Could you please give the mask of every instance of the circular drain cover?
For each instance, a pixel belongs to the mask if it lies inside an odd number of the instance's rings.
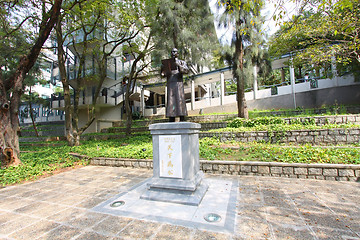
[[[215,213],[211,213],[204,215],[204,219],[208,222],[217,222],[221,221],[221,216]]]
[[[110,207],[119,207],[125,204],[125,202],[123,201],[116,201],[112,203],[111,202]]]

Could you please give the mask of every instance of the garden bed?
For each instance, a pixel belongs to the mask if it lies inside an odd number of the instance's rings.
[[[206,132],[199,133],[203,138],[199,139],[201,166],[204,172],[212,173],[244,175],[261,175],[340,180],[358,181],[360,158],[359,139],[360,128],[349,128],[345,129],[335,129],[293,130],[290,137],[304,136],[323,137],[328,136],[333,143],[340,143],[334,137],[338,135],[342,137],[353,136],[355,144],[344,146],[335,146],[331,148],[325,148],[308,145],[291,146],[294,142],[285,147],[277,143],[281,141],[273,141],[277,144],[265,143],[265,140],[255,143],[250,139],[256,133],[252,132],[245,133],[233,132]],[[51,174],[64,168],[87,164],[86,159],[80,161],[76,158],[69,156],[70,152],[88,156],[93,164],[117,166],[152,168],[152,146],[151,135],[137,133],[128,138],[123,134],[98,134],[82,136],[82,146],[72,147],[66,146],[66,142],[56,142],[56,144],[44,142],[39,146],[21,144],[21,159],[24,164],[18,167],[12,167],[0,170],[0,185],[7,185],[35,179],[41,176]],[[248,134],[248,142],[244,143],[233,138],[237,134]],[[211,138],[206,137],[202,134],[211,134],[219,137]],[[281,136],[289,135],[281,130]],[[274,139],[275,135],[266,136],[270,139]],[[95,138],[99,140],[83,140],[83,139]],[[228,134],[231,141],[225,141]],[[31,138],[26,138],[31,142],[36,141]],[[59,137],[52,140],[59,140]],[[95,160],[99,160],[96,164]]]
[[[351,128],[347,129],[339,128],[332,129],[316,129],[312,130],[304,129],[300,130],[278,131],[249,131],[239,132],[239,130],[235,130],[232,132],[203,132],[199,133],[199,138],[210,138],[214,137],[219,139],[223,142],[227,141],[250,142],[264,142],[273,143],[296,144],[328,145],[347,144],[360,144],[360,128]]]

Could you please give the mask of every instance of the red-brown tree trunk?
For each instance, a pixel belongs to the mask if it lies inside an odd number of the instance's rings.
[[[0,112],[0,120],[2,124],[1,123],[0,130],[0,142],[1,148],[0,146],[1,156],[1,168],[6,167],[12,165],[17,165],[21,163],[19,159],[19,144],[18,129],[11,123],[9,111],[7,110],[1,109]]]
[[[1,167],[7,167],[11,165],[17,165],[21,163],[19,156],[20,149],[19,148],[19,124],[18,113],[20,98],[23,92],[23,83],[26,75],[35,63],[39,55],[43,45],[47,39],[60,13],[62,0],[55,0],[53,5],[49,12],[44,13],[42,20],[39,27],[39,34],[28,54],[23,56],[20,60],[15,73],[6,79],[2,78],[1,68],[0,71],[0,155]]]
[[[0,93],[1,91],[0,100],[0,156],[1,168],[6,167],[12,165],[17,165],[21,163],[19,159],[19,140],[18,142],[19,136],[18,137],[19,130],[19,121],[14,122],[12,121],[11,112],[11,105],[9,101],[7,101],[6,96],[2,88],[3,84],[0,84]]]

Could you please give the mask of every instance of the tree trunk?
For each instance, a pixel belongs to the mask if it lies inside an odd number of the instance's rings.
[[[73,139],[71,147],[72,146],[80,146],[80,135],[82,135],[78,133],[78,130],[77,132],[74,128],[72,132],[73,136]]]
[[[20,100],[22,93],[22,86],[24,78],[25,73],[20,73],[13,79],[14,83],[14,87],[9,102],[7,99],[6,89],[2,83],[4,81],[0,81],[0,133],[0,151],[1,167],[7,167],[13,165],[15,166],[21,164],[19,157],[20,152],[19,145],[19,136],[20,130],[19,125],[18,112]],[[21,72],[20,67],[16,70]]]
[[[1,159],[1,168],[11,166],[11,165],[15,166],[21,164],[21,162],[19,158],[19,143],[18,130],[13,128],[11,123],[9,114],[5,111],[1,110],[0,117],[0,122],[1,120],[2,124],[0,127],[0,136],[1,134],[0,142],[1,148],[0,146],[1,155],[0,153]]]
[[[248,112],[245,95],[245,82],[243,68],[244,70],[244,47],[243,45],[241,33],[236,33],[235,47],[234,66],[234,76],[236,80],[237,84],[237,99],[238,117],[248,119]]]
[[[69,85],[66,73],[65,62],[65,57],[64,59],[65,52],[63,48],[63,40],[61,23],[61,19],[59,19],[57,23],[55,28],[56,32],[56,37],[58,45],[58,55],[57,53],[58,61],[58,65],[60,74],[60,78],[63,86],[64,99],[65,123],[65,133],[67,141],[69,146],[74,146],[75,142],[75,139],[73,135],[72,118],[73,113],[72,112],[71,106],[70,85]]]
[[[29,96],[29,105],[30,115],[32,122],[34,130],[35,131],[36,137],[40,137],[39,136],[36,126],[34,116],[32,105],[32,94],[31,87],[30,85]]]
[[[30,115],[32,122],[32,124],[37,138],[38,136],[39,138],[39,136],[35,122],[34,115],[32,107],[31,99],[29,102],[29,105]]]
[[[74,145],[77,146],[79,146],[75,144],[80,144],[76,142],[77,135],[79,134],[79,97],[80,93],[79,86],[79,81],[76,89],[73,89],[74,93],[73,101],[72,124],[73,133],[74,139]]]
[[[248,112],[246,100],[245,95],[245,86],[244,82],[245,80],[242,75],[237,82],[237,101],[238,113],[238,117],[248,119]]]
[[[129,90],[130,86],[128,86],[127,89],[125,96],[125,100],[126,118],[126,136],[130,136],[131,135],[132,119],[132,111],[130,105],[130,101],[129,97],[130,95]]]
[[[71,106],[71,100],[69,84],[68,85],[67,81],[63,81],[64,98],[65,122],[65,133],[67,141],[69,146],[74,146],[75,142],[75,139],[73,133],[72,116],[73,114]],[[59,67],[60,69],[60,65],[59,63]]]
[[[19,126],[18,122],[14,124],[12,121],[10,107],[10,102],[6,101],[5,97],[0,97],[0,123],[1,121],[0,128],[0,158],[1,168],[7,167],[13,165],[19,165],[21,162],[19,158]]]
[[[34,44],[26,56],[25,54],[20,60],[17,68],[13,75],[6,79],[1,78],[2,73],[0,71],[0,153],[1,167],[6,167],[12,165],[17,165],[21,163],[19,156],[20,149],[19,148],[19,131],[20,133],[18,114],[20,99],[23,89],[23,83],[26,75],[35,63],[38,57],[44,43],[47,39],[59,15],[61,7],[62,0],[55,0],[53,6],[47,13],[43,13],[43,17],[39,27],[39,33]],[[9,102],[7,96],[11,96]]]

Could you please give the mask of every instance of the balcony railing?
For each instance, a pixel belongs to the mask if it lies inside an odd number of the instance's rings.
[[[121,57],[115,57],[108,60],[108,62],[106,72],[106,77],[107,77],[116,81],[120,81],[127,73],[129,73],[131,66],[131,60],[129,61],[123,62]],[[67,77],[69,80],[73,80],[77,78],[79,70],[79,65],[77,64],[69,64],[66,66],[67,72]],[[81,76],[79,76],[81,78],[90,77],[95,75],[99,73],[99,69],[93,64],[88,64],[93,66],[88,66],[83,68]],[[55,82],[60,80],[60,73],[58,68],[54,68],[52,71],[52,82]]]
[[[64,44],[64,45],[69,46],[73,45],[74,44],[81,43],[85,41],[85,35],[83,31],[84,30],[76,30],[69,38],[65,39]],[[99,29],[95,29],[93,32],[86,36],[86,41],[98,39],[96,40],[104,40],[105,38],[105,33],[103,30]]]
[[[105,107],[108,106],[117,106],[125,100],[125,93],[128,85],[122,85],[119,83],[110,87],[102,88],[96,102],[96,105]],[[81,91],[79,97],[79,106],[90,105],[94,103],[95,99],[95,94],[96,88],[94,87],[89,91]],[[61,94],[54,95],[53,93],[50,100],[51,104],[51,108],[58,109],[64,108],[65,105],[64,100],[64,96]],[[139,86],[135,86],[133,96],[140,96],[141,90]],[[74,95],[71,95],[71,104],[74,105]],[[136,99],[139,101],[141,99]]]

